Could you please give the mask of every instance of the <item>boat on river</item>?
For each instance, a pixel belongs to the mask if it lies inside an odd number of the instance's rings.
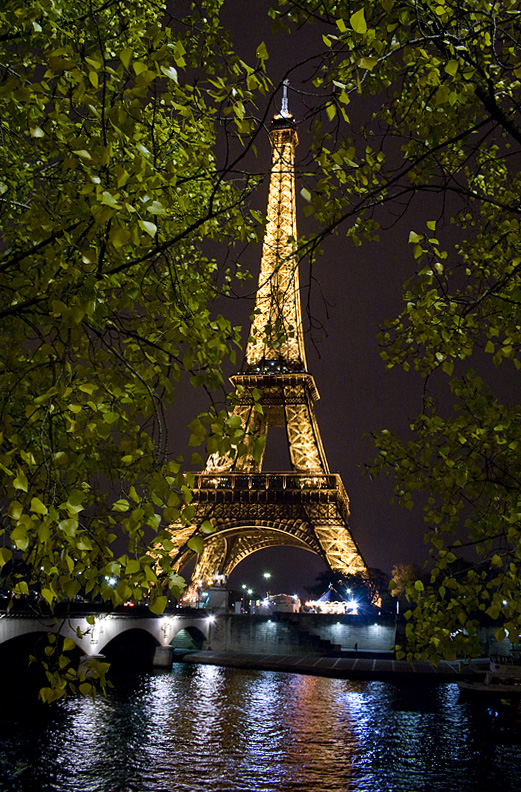
[[[477,680],[461,680],[457,682],[461,694],[488,700],[492,698],[513,701],[521,700],[521,665],[515,664],[511,657],[491,657],[489,668],[484,677]]]

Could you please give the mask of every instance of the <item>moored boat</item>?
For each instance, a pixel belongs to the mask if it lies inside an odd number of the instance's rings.
[[[506,657],[493,657],[490,661],[490,666],[484,677],[476,680],[461,680],[457,683],[461,694],[467,694],[485,699],[494,698],[513,700],[521,699],[521,665],[514,664],[512,658]]]

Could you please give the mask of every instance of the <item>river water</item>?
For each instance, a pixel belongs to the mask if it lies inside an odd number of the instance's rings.
[[[355,682],[285,673],[175,664],[171,672],[140,673],[118,677],[109,697],[92,700],[70,698],[53,706],[35,705],[33,698],[20,693],[9,704],[5,677],[2,683],[3,703],[0,714],[0,790],[11,792],[290,792],[471,792],[519,792],[521,788],[521,710],[508,708],[497,711],[480,704],[460,703],[456,684],[394,684],[375,681]]]

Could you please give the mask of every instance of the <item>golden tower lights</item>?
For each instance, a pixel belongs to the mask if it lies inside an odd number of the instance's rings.
[[[175,546],[176,568],[180,569],[193,553],[185,545],[192,532],[205,520],[210,520],[216,530],[206,540],[191,580],[211,586],[216,575],[228,575],[242,559],[261,548],[279,545],[291,545],[309,550],[321,556],[333,570],[343,574],[365,571],[366,566],[348,527],[349,502],[339,474],[330,474],[315,415],[314,403],[319,397],[313,377],[307,370],[301,314],[298,263],[295,253],[297,242],[294,161],[298,139],[295,118],[288,112],[287,89],[285,84],[281,111],[271,122],[272,161],[266,223],[254,316],[241,372],[230,377],[238,398],[234,411],[247,430],[251,445],[262,434],[269,440],[269,428],[275,426],[285,426],[292,471],[264,471],[262,457],[256,461],[250,451],[239,458],[211,456],[203,473],[196,475],[194,494],[194,528],[172,526],[172,536]],[[254,389],[260,390],[262,412],[255,408]]]

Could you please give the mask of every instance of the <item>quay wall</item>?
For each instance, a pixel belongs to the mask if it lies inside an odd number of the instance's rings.
[[[233,651],[266,654],[290,654],[301,653],[321,655],[343,651],[383,653],[390,653],[394,652],[395,636],[395,618],[370,618],[359,616],[335,616],[312,614],[301,614],[277,613],[269,617],[262,615],[236,615],[228,614],[220,615],[211,626],[205,648],[214,651]]]

